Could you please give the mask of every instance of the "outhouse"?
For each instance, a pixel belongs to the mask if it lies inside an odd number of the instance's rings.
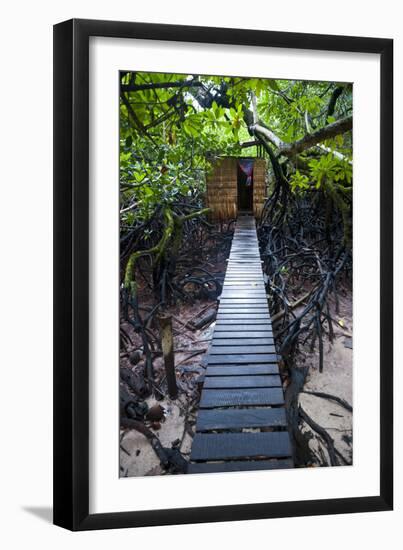
[[[220,157],[215,163],[207,179],[206,200],[207,205],[211,210],[211,219],[221,221],[235,218],[240,214],[253,214],[256,218],[260,216],[266,196],[266,162],[265,158],[239,157]]]

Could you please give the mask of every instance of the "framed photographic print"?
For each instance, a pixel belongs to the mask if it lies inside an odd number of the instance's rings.
[[[391,510],[393,479],[392,351],[393,337],[392,225],[393,185],[393,41],[385,39],[72,19],[54,26],[54,523],[65,528],[79,530]]]

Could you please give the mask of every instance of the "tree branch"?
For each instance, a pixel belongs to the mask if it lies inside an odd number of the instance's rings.
[[[288,157],[301,152],[304,150],[317,145],[318,143],[344,133],[352,129],[352,116],[349,116],[328,125],[292,143],[282,143],[279,147],[277,153],[278,156],[283,155]]]
[[[333,90],[328,106],[327,111],[327,117],[332,116],[334,113],[337,100],[344,90],[344,87],[340,86]]]
[[[127,85],[121,85],[121,92],[133,92],[145,90],[163,89],[178,88],[200,87],[203,86],[202,82],[195,80],[188,81],[184,81],[166,82],[154,83]]]
[[[259,134],[261,135],[278,148],[282,148],[287,146],[288,144],[282,141],[274,132],[258,123],[252,126],[251,129],[255,134]]]
[[[243,142],[239,144],[241,148],[246,148],[254,146],[260,145],[260,142],[257,140],[253,140],[249,141]]]

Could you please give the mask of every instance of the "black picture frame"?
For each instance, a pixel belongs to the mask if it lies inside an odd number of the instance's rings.
[[[393,39],[321,35],[222,28],[217,28],[73,19],[54,26],[54,523],[70,530],[83,530],[194,523],[391,510],[393,505],[393,227]],[[380,192],[381,227],[380,284],[380,420],[380,492],[376,495],[363,497],[173,509],[95,514],[89,514],[89,182],[89,39],[93,36],[272,47],[381,54]]]

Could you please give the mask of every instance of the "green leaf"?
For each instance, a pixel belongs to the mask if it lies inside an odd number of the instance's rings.
[[[272,89],[274,91],[279,92],[280,90],[280,89],[276,81],[277,80],[268,80],[267,82],[270,89]]]

